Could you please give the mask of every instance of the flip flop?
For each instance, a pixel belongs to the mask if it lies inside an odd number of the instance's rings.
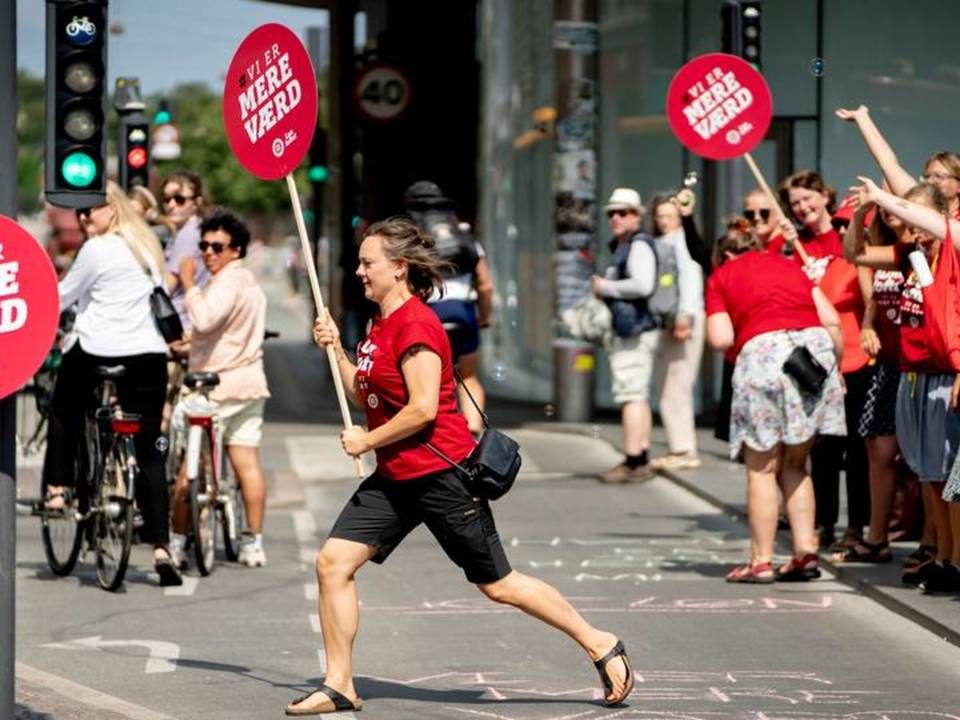
[[[323,683],[319,688],[291,702],[285,709],[285,715],[290,716],[307,716],[344,711],[362,711],[362,701],[359,697],[355,702],[338,691]],[[296,707],[317,694],[326,695],[327,699],[319,705],[308,708],[300,708]]]
[[[618,640],[612,649],[600,659],[593,663],[598,670],[605,692],[603,706],[612,707],[620,706],[633,690],[635,680],[631,665],[622,641]],[[608,664],[617,657],[622,658],[626,674],[625,679],[625,685],[621,693],[613,697],[609,697],[613,690],[613,680],[607,669]]]
[[[65,509],[66,505],[66,493],[62,490],[48,492],[44,500],[43,506],[44,510],[51,511],[61,511]]]

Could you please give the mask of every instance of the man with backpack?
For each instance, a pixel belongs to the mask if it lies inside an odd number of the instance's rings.
[[[663,321],[661,306],[670,305],[670,298],[656,297],[661,288],[659,269],[662,265],[667,273],[676,265],[676,259],[671,257],[672,248],[664,244],[656,245],[653,239],[640,229],[644,211],[639,192],[629,188],[616,188],[604,208],[613,237],[610,243],[612,257],[603,277],[594,276],[592,283],[593,293],[608,304],[612,313],[613,336],[609,349],[613,398],[622,408],[624,462],[597,476],[603,483],[629,483],[646,481],[654,475],[648,455],[652,426],[652,416],[649,399],[654,365],[661,340]],[[670,284],[663,284],[664,290],[671,292]]]
[[[466,223],[460,223],[456,215],[453,201],[445,196],[438,185],[429,181],[418,181],[410,186],[404,194],[404,211],[434,238],[438,255],[449,264],[449,270],[445,273],[443,295],[435,294],[427,302],[436,313],[450,338],[454,361],[463,381],[457,388],[461,410],[467,419],[469,428],[475,435],[483,430],[482,419],[478,410],[466,395],[468,391],[481,410],[485,404],[485,394],[477,376],[479,361],[480,329],[489,326],[492,310],[493,285],[483,249],[473,236]]]

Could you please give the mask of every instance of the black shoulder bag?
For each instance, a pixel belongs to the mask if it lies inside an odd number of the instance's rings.
[[[519,472],[521,465],[520,447],[517,442],[502,432],[490,427],[488,417],[480,408],[465,384],[464,389],[474,406],[481,415],[485,429],[473,453],[461,463],[455,462],[429,442],[422,443],[435,454],[461,473],[462,478],[470,491],[487,500],[496,500],[510,490]],[[454,371],[458,383],[463,385],[462,379],[458,373]]]
[[[162,273],[159,281],[152,271],[152,267],[131,242],[126,243],[135,256],[145,273],[154,285],[149,300],[151,311],[158,330],[166,343],[176,342],[182,339],[184,332],[180,317],[169,296],[163,286]]]

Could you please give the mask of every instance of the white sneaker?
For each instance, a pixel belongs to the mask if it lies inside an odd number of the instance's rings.
[[[262,546],[255,545],[252,541],[241,545],[238,560],[239,563],[247,567],[262,567],[266,565],[266,557]]]
[[[178,570],[184,570],[187,566],[186,556],[184,550],[184,542],[178,537],[175,534],[171,533],[170,541],[168,547],[172,562]]]

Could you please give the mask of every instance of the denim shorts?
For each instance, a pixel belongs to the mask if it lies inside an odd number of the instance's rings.
[[[330,533],[330,537],[358,542],[375,548],[374,562],[382,563],[410,532],[421,523],[425,524],[451,560],[463,570],[468,581],[475,584],[487,584],[500,580],[511,572],[488,502],[481,498],[473,497],[455,471],[451,469],[413,480],[392,481],[375,473],[363,481],[341,512]]]

